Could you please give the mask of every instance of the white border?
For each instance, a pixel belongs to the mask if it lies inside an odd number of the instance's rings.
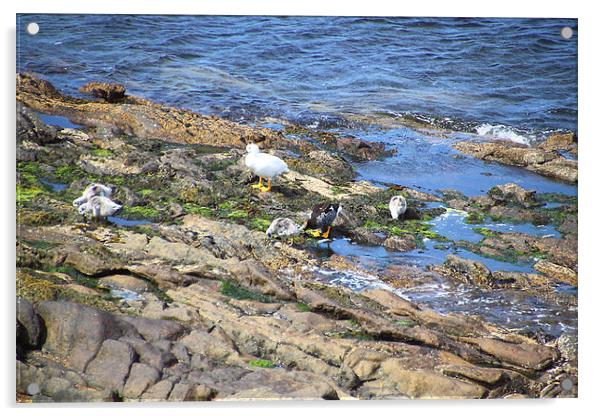
[[[493,2],[460,0],[394,2],[378,1],[309,0],[292,2],[259,0],[208,1],[178,0],[162,1],[110,0],[99,1],[39,0],[16,0],[12,3],[2,2],[2,91],[1,107],[3,142],[2,196],[4,247],[2,257],[5,304],[3,312],[4,342],[0,343],[6,364],[0,391],[10,412],[57,415],[106,414],[121,414],[139,412],[157,415],[172,411],[188,414],[218,414],[271,415],[339,412],[351,415],[363,415],[374,412],[396,414],[409,411],[429,414],[504,415],[527,411],[553,415],[589,414],[595,407],[601,380],[599,349],[601,332],[599,301],[601,274],[597,273],[600,242],[600,220],[596,210],[600,205],[600,164],[602,135],[600,114],[602,95],[600,79],[601,74],[600,43],[602,36],[600,16],[594,2],[509,0]],[[419,16],[567,17],[579,19],[579,128],[580,136],[579,233],[579,264],[580,272],[579,327],[580,354],[579,377],[579,399],[555,400],[450,402],[446,401],[408,402],[287,403],[283,402],[247,404],[243,403],[187,404],[163,404],[139,406],[114,405],[75,407],[54,406],[42,409],[35,407],[14,407],[14,222],[14,183],[15,167],[14,150],[15,13],[35,13],[79,13],[218,14],[375,15]]]

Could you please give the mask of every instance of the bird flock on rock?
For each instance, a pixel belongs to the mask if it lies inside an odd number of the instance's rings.
[[[342,211],[342,205],[338,203],[321,203],[314,206],[306,221],[300,227],[291,218],[275,218],[266,231],[267,236],[284,239],[292,237],[304,232],[314,237],[329,239],[334,222]],[[77,208],[78,212],[83,218],[104,219],[119,212],[124,207],[110,199],[114,191],[111,187],[98,183],[94,183],[86,187],[81,196],[73,200],[73,206]],[[246,146],[247,153],[244,160],[245,164],[259,179],[259,183],[251,186],[261,192],[270,192],[273,180],[280,175],[289,171],[287,164],[280,158],[271,154],[263,153],[254,142]],[[390,216],[396,220],[407,211],[407,202],[403,196],[398,195],[392,197],[389,203]]]

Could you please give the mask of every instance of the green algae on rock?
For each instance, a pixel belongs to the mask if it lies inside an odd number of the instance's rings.
[[[43,395],[53,402],[65,397],[86,400],[230,400],[240,398],[295,398],[476,397],[503,397],[510,393],[536,397],[563,371],[556,347],[464,314],[442,314],[381,289],[357,292],[316,281],[316,269],[336,273],[355,265],[319,256],[309,239],[299,237],[288,244],[268,239],[264,232],[272,218],[286,215],[300,223],[315,202],[340,201],[346,214],[335,228],[341,235],[359,239],[365,233],[384,232],[377,244],[400,251],[427,238],[448,241],[431,230],[428,221],[446,210],[428,208],[426,202],[441,201],[438,197],[407,188],[382,189],[353,180],[353,170],[343,155],[363,146],[356,141],[327,136],[325,149],[283,137],[276,133],[160,106],[126,95],[100,103],[63,96],[46,82],[20,75],[19,98],[34,109],[60,112],[89,127],[85,135],[66,129],[56,133],[60,140],[29,147],[34,133],[23,132],[18,154],[19,185],[24,189],[17,208],[17,294],[31,302],[33,314],[40,317],[48,337],[41,346],[22,341],[18,372],[27,380],[35,378],[43,385]],[[304,156],[293,158],[299,171],[283,178],[270,195],[255,194],[249,187],[254,179],[239,163],[243,141],[256,140],[276,149],[300,150]],[[154,224],[128,229],[112,223],[83,224],[70,203],[90,180],[115,185],[115,196],[125,203],[124,217],[153,219]],[[492,234],[487,244],[519,250],[524,243],[530,253],[539,250],[551,264],[576,271],[576,259],[562,253],[573,243]],[[508,276],[466,266],[471,281],[491,287],[534,287],[535,276]],[[392,221],[386,207],[390,197],[403,192],[411,208],[402,221]],[[127,135],[94,131],[111,117]],[[215,131],[221,147],[166,144],[165,140],[208,144]],[[329,169],[319,167],[326,160],[336,163],[342,174],[328,183]],[[404,271],[397,281],[407,285],[429,278]],[[39,181],[48,177],[68,187],[57,193]],[[541,262],[540,270],[572,277],[570,272]],[[162,122],[157,129],[137,123],[143,115]],[[54,380],[57,368],[69,373],[64,384]],[[107,361],[119,368],[113,375],[103,370],[101,363]],[[16,391],[26,396],[27,385],[19,382]],[[125,105],[133,106],[134,115],[126,114]],[[474,278],[473,269],[481,271],[484,278]],[[134,278],[146,284],[129,285]]]

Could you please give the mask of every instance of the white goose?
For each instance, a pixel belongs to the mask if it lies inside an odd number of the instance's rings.
[[[293,236],[299,235],[301,231],[300,227],[292,220],[288,218],[276,218],[271,224],[267,230],[266,235],[270,238],[274,236],[280,238],[285,238]]]
[[[275,156],[261,152],[259,148],[256,144],[248,144],[246,147],[247,153],[245,160],[245,165],[253,171],[259,178],[259,183],[254,185],[253,188],[257,188],[263,192],[269,192],[271,188],[271,181],[277,176],[288,171],[288,166],[283,160]],[[267,178],[268,182],[267,187],[262,184],[263,178]]]
[[[394,220],[398,219],[400,215],[402,215],[406,212],[407,208],[407,204],[406,200],[402,195],[392,197],[389,204],[389,208],[391,215]]]
[[[105,218],[112,215],[121,210],[122,206],[114,202],[110,199],[104,196],[95,195],[86,202],[80,205],[78,209],[79,214],[85,217],[88,213],[92,218]]]
[[[93,196],[99,196],[110,197],[112,193],[112,189],[109,187],[102,184],[97,183],[93,183],[87,187],[79,198],[75,199],[72,203],[74,207],[78,207],[83,204],[89,201]]]

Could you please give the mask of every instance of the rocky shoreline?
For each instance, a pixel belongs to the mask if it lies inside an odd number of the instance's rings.
[[[289,217],[300,223],[314,203],[341,200],[345,209],[334,229],[335,236],[393,251],[407,251],[422,246],[426,237],[488,256],[518,259],[538,257],[534,273],[491,272],[482,264],[455,256],[429,271],[399,269],[381,278],[392,286],[415,284],[434,273],[450,281],[486,289],[517,288],[560,304],[568,301],[553,290],[560,283],[577,286],[577,201],[557,195],[539,195],[512,184],[492,188],[486,197],[467,197],[452,190],[437,196],[398,186],[382,189],[356,179],[350,160],[372,160],[391,154],[385,145],[329,133],[305,133],[298,127],[291,135],[160,105],[127,94],[118,86],[90,83],[81,90],[94,96],[88,99],[65,96],[47,82],[26,74],[17,75],[17,398],[20,402],[293,399],[478,398],[575,397],[577,393],[576,339],[565,337],[545,341],[463,314],[442,314],[380,288],[357,292],[317,281],[316,270],[369,272],[345,257],[318,255],[314,239],[299,235],[289,242],[268,239],[264,232],[274,217]],[[429,206],[434,200],[464,211],[476,222],[487,216],[554,224],[562,235],[558,238],[540,238],[518,233],[491,233],[478,244],[447,240],[432,231],[427,223],[447,210]],[[70,203],[93,180],[115,187],[117,199],[125,206],[119,222],[84,223]],[[292,170],[277,181],[269,194],[253,192],[249,186],[255,179],[240,160],[247,142],[255,142],[284,159]],[[403,194],[411,207],[401,224],[391,220],[386,205],[392,195]],[[554,159],[537,162],[540,173],[548,172],[551,165],[562,165],[561,179],[576,181],[576,163]],[[86,128],[73,129],[48,126],[33,111],[62,116]],[[569,376],[575,383],[570,390],[562,390],[559,383]],[[544,208],[549,201],[560,206]]]

